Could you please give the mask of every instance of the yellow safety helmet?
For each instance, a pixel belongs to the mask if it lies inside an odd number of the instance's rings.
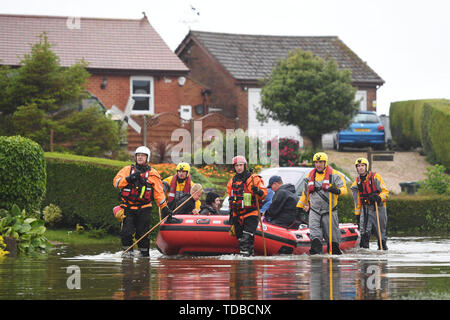
[[[367,159],[362,157],[357,159],[356,159],[355,163],[355,167],[359,164],[365,164],[366,166],[366,171],[368,171],[369,167],[369,163]]]
[[[322,152],[317,152],[319,153],[314,154],[313,159],[313,164],[316,161],[325,161],[325,166],[327,166],[328,161],[328,157],[326,153]]]
[[[190,173],[190,166],[189,164],[185,162],[182,162],[178,164],[176,168],[176,171],[187,171],[187,173]]]

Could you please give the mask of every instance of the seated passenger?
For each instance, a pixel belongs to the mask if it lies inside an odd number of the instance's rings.
[[[175,201],[174,206],[174,210],[179,207],[182,203],[184,205],[175,211],[174,214],[199,214],[199,210],[197,209],[196,208],[196,203],[201,197],[203,192],[201,184],[194,184],[191,189],[189,194],[185,194],[176,200],[173,201]],[[189,198],[192,194],[194,196],[190,199]],[[189,199],[186,203],[183,203],[188,199]]]
[[[217,193],[213,192],[209,192],[206,197],[205,205],[202,205],[200,210],[200,214],[205,215],[219,215],[219,206],[221,201],[220,197]]]
[[[274,192],[271,187],[267,186],[268,194],[264,201],[263,201],[261,209],[261,215],[264,215],[266,211],[267,211],[270,206],[271,205],[274,193]],[[270,184],[270,181],[269,182]]]
[[[273,224],[281,226],[287,228],[298,228],[299,223],[297,221],[296,206],[299,198],[296,194],[294,185],[288,183],[284,185],[281,176],[272,176],[269,181],[269,187],[274,191],[274,195],[270,206],[265,215],[267,221]]]

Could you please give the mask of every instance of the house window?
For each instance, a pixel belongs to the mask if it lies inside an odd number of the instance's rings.
[[[359,109],[362,111],[366,111],[367,109],[367,91],[363,90],[358,90],[355,95],[355,100],[359,102]]]
[[[134,108],[133,106],[132,114],[154,114],[154,97],[153,93],[154,89],[154,82],[153,77],[134,76],[130,78],[130,95],[135,101]]]

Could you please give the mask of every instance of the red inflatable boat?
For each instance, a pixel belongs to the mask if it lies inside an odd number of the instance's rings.
[[[211,255],[239,253],[238,244],[236,237],[229,235],[230,228],[229,217],[225,215],[175,215],[172,219],[161,224],[159,233],[156,242],[158,250],[165,255],[187,254],[192,255]],[[289,229],[263,222],[264,234],[265,238],[267,255],[290,254],[308,254],[310,249],[309,228]],[[356,246],[359,233],[357,225],[351,223],[347,224],[340,224],[340,229],[341,237],[340,248],[343,252]],[[261,229],[259,224],[255,236],[255,242],[254,247],[255,255],[264,255],[264,250]],[[325,244],[322,251],[326,253],[327,247]]]

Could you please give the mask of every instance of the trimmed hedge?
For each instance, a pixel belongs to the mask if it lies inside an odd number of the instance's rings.
[[[121,168],[112,166],[110,167],[97,165],[92,163],[71,161],[63,161],[52,158],[47,158],[47,195],[44,202],[43,207],[50,204],[54,204],[60,207],[62,214],[62,219],[59,225],[66,227],[73,228],[78,224],[87,226],[91,229],[103,229],[111,233],[117,234],[120,230],[120,225],[116,219],[112,216],[112,208],[120,203],[118,197],[118,191],[113,186],[112,182],[114,177]]]
[[[427,156],[427,159],[433,163],[440,163],[450,170],[450,100],[443,103],[429,102],[424,104],[422,113],[421,140],[424,151]]]
[[[387,204],[387,210],[388,220],[387,231],[396,233],[400,232],[409,233],[427,233],[431,234],[446,233],[450,233],[450,197],[446,196],[431,195],[427,196],[423,195],[403,195],[389,198]],[[354,212],[354,205],[353,198],[348,195],[340,198],[338,205],[339,219],[341,223],[350,222],[356,223]]]
[[[391,103],[390,112],[390,125],[393,139],[397,145],[403,149],[409,149],[422,146],[427,158],[430,162],[443,164],[448,169],[450,169],[450,133],[448,129],[450,126],[450,101],[443,99],[432,99],[430,100],[418,100],[404,101]]]
[[[0,136],[0,208],[10,210],[14,204],[25,210],[29,215],[41,209],[41,201],[43,200],[46,190],[46,164],[42,148],[35,142],[27,138],[19,136]]]

